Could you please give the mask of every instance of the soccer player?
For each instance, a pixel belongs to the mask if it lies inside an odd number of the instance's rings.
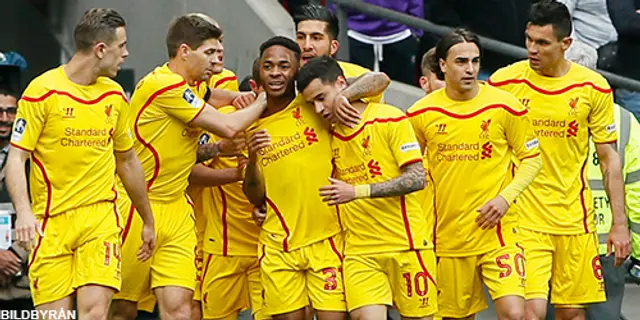
[[[421,63],[421,71],[422,75],[419,79],[420,87],[428,94],[445,86],[445,82],[437,78],[436,73],[439,67],[438,61],[435,57],[435,48],[432,48],[423,55]]]
[[[113,304],[115,317],[130,318],[136,314],[136,303],[152,289],[157,299],[161,317],[169,319],[189,319],[191,314],[191,303],[196,282],[195,250],[197,244],[192,204],[185,192],[191,170],[195,164],[225,152],[219,142],[199,149],[198,142],[202,129],[228,139],[233,138],[256,120],[266,107],[266,99],[262,95],[250,106],[228,115],[222,114],[213,107],[231,104],[241,95],[224,90],[209,89],[206,83],[212,74],[220,45],[219,38],[222,32],[208,20],[192,13],[173,19],[166,40],[169,57],[169,63],[155,69],[139,82],[132,98],[132,112],[133,130],[136,136],[135,149],[144,167],[151,206],[155,209],[158,234],[158,244],[153,257],[148,263],[139,263],[132,259],[132,248],[137,246],[137,239],[126,236],[129,229],[134,230],[138,224],[137,219],[128,219],[123,238],[123,285]],[[119,204],[130,212],[135,210],[124,198]]]
[[[266,204],[267,212],[259,237],[259,258],[261,278],[264,289],[263,314],[279,319],[304,319],[306,306],[312,305],[319,319],[344,319],[346,310],[341,272],[342,268],[342,244],[340,219],[335,207],[326,206],[314,191],[323,186],[332,172],[329,122],[314,113],[301,96],[296,97],[294,81],[300,59],[300,47],[290,39],[278,36],[268,40],[260,46],[260,80],[267,94],[268,107],[265,113],[250,130],[248,141],[249,155],[243,188],[250,202],[258,207]],[[379,94],[385,89],[389,81],[385,74],[373,74],[387,81],[369,81],[365,76],[340,93],[351,101]]]
[[[436,262],[432,244],[434,223],[433,216],[428,217],[422,207],[422,199],[417,192],[425,187],[425,172],[423,167],[421,150],[410,122],[402,111],[389,105],[374,103],[354,102],[353,106],[364,116],[360,127],[350,128],[337,124],[332,133],[331,143],[336,174],[334,178],[329,177],[331,185],[320,187],[320,196],[330,205],[340,204],[342,219],[345,226],[344,277],[347,307],[353,319],[384,319],[387,314],[387,306],[395,306],[403,318],[432,319],[432,315],[437,311],[437,292],[435,276]],[[315,112],[321,115],[333,112],[335,96],[347,87],[343,72],[336,61],[330,57],[323,56],[310,60],[301,69],[297,78],[298,88],[308,102],[314,105]]]
[[[301,49],[301,65],[303,65],[312,58],[320,56],[335,56],[341,45],[337,39],[339,32],[339,22],[337,17],[324,6],[310,4],[301,6],[299,10],[293,16],[294,22],[296,29],[296,41]],[[339,64],[347,78],[356,78],[371,71],[370,70],[352,63],[342,61],[338,61]],[[364,100],[368,102],[381,102],[382,98],[382,94]],[[340,107],[334,111],[340,112]]]
[[[112,295],[121,287],[120,269],[121,223],[115,201],[127,195],[116,192],[114,171],[120,177],[128,194],[139,209],[142,236],[133,250],[141,260],[148,259],[152,254],[155,240],[154,223],[145,188],[143,171],[135,152],[127,118],[124,113],[128,106],[123,89],[111,78],[116,76],[120,65],[128,55],[125,21],[119,13],[111,9],[94,8],[85,12],[75,28],[74,35],[76,51],[69,63],[44,73],[33,80],[28,86],[20,102],[11,140],[11,148],[7,159],[6,174],[9,191],[17,211],[16,232],[17,240],[30,246],[37,239],[30,258],[29,273],[32,297],[37,310],[74,310],[74,296],[79,318],[106,319]],[[30,176],[31,202],[27,192],[25,161],[30,157],[32,161]]]
[[[237,78],[234,72],[224,67],[224,48],[221,46],[218,52],[219,56],[218,61],[214,62],[213,70],[214,74],[209,81],[209,87],[212,88],[223,89],[237,92],[240,91]],[[201,15],[207,18],[218,28],[223,31],[217,21],[203,14]],[[223,36],[221,36],[220,41],[222,43]]]
[[[523,252],[515,244],[516,223],[513,211],[510,207],[539,171],[541,165],[538,144],[524,106],[510,94],[479,82],[477,78],[480,66],[481,48],[477,35],[464,29],[457,29],[441,39],[436,48],[436,57],[439,62],[438,78],[445,80],[446,86],[417,101],[408,111],[419,142],[426,150],[430,177],[435,189],[434,201],[436,217],[435,247],[438,264],[439,315],[446,319],[473,319],[474,315],[487,307],[482,288],[484,283],[495,303],[498,319],[524,319],[524,284],[525,270]],[[521,160],[522,164],[512,177],[512,155]]]
[[[616,150],[617,135],[613,111],[613,99],[611,89],[604,77],[589,69],[564,59],[564,53],[571,44],[571,17],[565,5],[555,1],[543,0],[532,7],[526,31],[526,42],[529,58],[496,71],[489,79],[489,84],[503,89],[515,95],[528,108],[535,131],[540,140],[543,168],[531,185],[522,195],[517,204],[521,212],[519,242],[523,246],[528,265],[526,287],[527,319],[544,319],[551,284],[551,303],[556,306],[556,319],[584,319],[584,304],[605,301],[604,283],[598,256],[598,245],[592,196],[588,185],[587,162],[590,136],[595,144],[605,187],[610,200],[613,217],[613,223],[608,241],[609,249],[615,247],[616,265],[620,265],[627,257],[630,249],[629,234],[625,212],[624,193],[620,159]]]

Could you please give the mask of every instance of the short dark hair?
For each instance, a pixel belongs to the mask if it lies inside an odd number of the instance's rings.
[[[211,39],[218,39],[222,36],[222,31],[212,23],[196,15],[188,14],[176,18],[171,22],[166,39],[166,43],[169,57],[172,58],[176,56],[179,46],[185,43],[190,48],[195,50],[205,41]]]
[[[425,77],[428,72],[435,74],[436,74],[438,69],[439,69],[439,65],[435,52],[436,52],[435,47],[430,49],[423,55],[421,63],[421,70],[423,77],[424,75]]]
[[[326,56],[319,56],[321,57],[316,57],[308,61],[299,71],[297,75],[297,83],[298,91],[302,93],[314,79],[320,79],[323,84],[330,84],[335,83],[339,76],[344,76],[344,74],[338,63],[334,58]]]
[[[293,17],[296,30],[298,30],[298,23],[309,20],[316,20],[324,22],[327,24],[326,28],[329,35],[332,40],[338,39],[339,29],[339,21],[335,14],[325,7],[323,6],[310,4],[306,5],[300,6],[298,10],[294,13]]]
[[[449,52],[450,48],[457,44],[462,43],[474,43],[478,48],[482,57],[482,47],[478,35],[471,31],[463,28],[458,28],[449,33],[442,38],[438,43],[435,50],[435,60],[438,66],[436,70],[436,75],[439,80],[444,80],[444,74],[439,66],[439,59],[446,60]]]
[[[74,29],[74,38],[76,50],[80,52],[84,52],[90,50],[92,46],[99,42],[103,42],[109,44],[115,39],[115,33],[117,28],[126,26],[123,16],[114,9],[102,8],[93,8],[86,11]]]
[[[536,26],[541,26],[552,25],[554,34],[559,40],[569,36],[572,31],[572,25],[571,16],[567,7],[563,3],[553,0],[542,0],[532,6],[529,16],[529,23]]]
[[[301,50],[298,44],[294,41],[286,37],[282,36],[274,36],[261,44],[259,48],[260,54],[261,59],[265,50],[271,47],[276,46],[281,46],[286,48],[293,52],[298,60],[301,54]]]
[[[249,82],[251,80],[251,76],[246,76],[246,77],[242,79],[242,80],[239,84],[239,89],[241,92],[250,91],[251,91],[251,88]]]
[[[0,87],[0,95],[8,96],[12,96],[13,97],[17,100],[19,100],[19,93],[12,89],[3,87]]]

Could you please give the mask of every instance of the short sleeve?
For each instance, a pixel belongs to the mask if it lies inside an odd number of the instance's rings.
[[[411,124],[406,116],[402,116],[398,121],[391,121],[386,124],[387,128],[386,132],[388,139],[390,148],[398,165],[402,167],[415,162],[422,162],[422,156],[421,149]]]
[[[506,115],[505,128],[506,139],[514,154],[517,159],[522,160],[528,158],[534,157],[540,154],[539,145],[539,141],[534,132],[533,127],[527,114],[527,109],[518,102],[514,102],[518,104],[518,110],[522,110],[520,112],[511,110],[505,111]]]
[[[42,131],[43,131],[48,111],[47,100],[48,96],[46,90],[37,84],[32,83],[25,91],[18,104],[18,109],[11,136],[11,144],[21,149],[29,151],[33,151],[36,146]]]
[[[129,116],[129,105],[126,100],[123,99],[122,103],[120,103],[120,110],[114,131],[113,139],[114,141],[114,149],[117,151],[126,151],[132,148],[134,143],[130,123],[131,120]]]
[[[594,143],[611,143],[617,141],[617,133],[614,115],[614,101],[612,92],[608,84],[606,88],[596,88],[592,89],[591,110],[588,117],[588,126]]]
[[[154,105],[160,108],[168,114],[178,119],[184,123],[188,123],[194,120],[202,111],[206,107],[206,103],[200,95],[200,92],[195,92],[185,84],[176,88],[166,91],[157,97]]]
[[[421,150],[424,150],[426,147],[426,140],[423,129],[425,127],[421,124],[422,116],[413,113],[411,107],[407,113],[408,118],[416,137],[417,141],[421,147]]]

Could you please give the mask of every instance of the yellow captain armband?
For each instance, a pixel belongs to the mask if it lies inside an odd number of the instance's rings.
[[[353,188],[355,188],[355,197],[356,199],[369,198],[371,193],[371,186],[368,184],[364,184],[366,185],[357,185]]]

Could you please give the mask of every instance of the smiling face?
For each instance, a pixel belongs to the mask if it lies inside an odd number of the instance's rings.
[[[440,67],[445,76],[445,82],[447,87],[450,87],[459,92],[463,92],[471,90],[475,87],[480,67],[480,51],[476,44],[471,42],[462,42],[452,46],[449,48],[446,60],[440,60]]]
[[[337,40],[331,38],[328,32],[328,27],[327,22],[318,20],[307,20],[297,23],[296,41],[302,51],[301,58],[301,64],[305,64],[309,60],[315,57],[322,56],[331,56],[335,55],[339,48],[339,44]]]
[[[274,45],[265,49],[260,62],[260,76],[264,89],[269,97],[273,97],[278,98],[295,89],[294,83],[295,77],[299,67],[299,62],[294,52],[280,45]]]

